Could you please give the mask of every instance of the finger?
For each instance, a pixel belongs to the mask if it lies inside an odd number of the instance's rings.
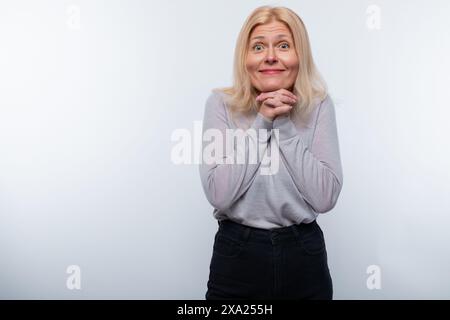
[[[276,116],[286,114],[284,113],[289,113],[292,109],[293,107],[289,105],[284,105],[279,107],[275,109],[274,108],[274,113]]]
[[[278,98],[284,102],[287,103],[296,103],[298,99],[297,98],[294,94],[289,91],[284,89],[281,89],[276,91],[270,92],[261,93],[261,94],[257,96],[256,100],[259,101],[264,101],[265,99],[272,98]],[[283,98],[293,99],[292,100],[288,100],[284,99],[283,101],[282,97]]]
[[[276,97],[272,99],[278,100],[281,104],[281,105],[286,104],[291,105],[295,105],[297,103],[297,99],[294,99],[289,96],[289,97],[285,95],[279,95]],[[280,106],[280,104],[277,105]]]
[[[296,95],[290,91],[286,89],[282,88],[283,89],[277,90],[281,93],[292,98],[297,99]]]
[[[264,99],[264,104],[270,107],[275,108],[280,107],[284,105],[284,103],[275,98],[269,98],[265,100]]]
[[[257,102],[258,101],[263,101],[267,99],[272,97],[273,99],[274,95],[272,92],[265,92],[260,94],[256,97]]]
[[[293,105],[297,103],[297,99],[293,98],[290,96],[288,96],[284,95],[280,97],[280,101],[284,103],[285,104]]]
[[[257,98],[257,100],[263,101],[264,100],[265,100],[269,98],[276,98],[278,96],[277,91],[273,91],[269,92],[264,92],[260,94]]]

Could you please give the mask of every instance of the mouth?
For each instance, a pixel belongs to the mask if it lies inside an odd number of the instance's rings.
[[[263,69],[259,71],[261,73],[265,75],[274,75],[279,74],[285,71],[284,69]]]

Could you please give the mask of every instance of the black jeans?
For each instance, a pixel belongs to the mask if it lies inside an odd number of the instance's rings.
[[[302,224],[268,230],[249,227],[227,220],[219,221],[219,228],[215,237],[212,259],[211,258],[209,279],[207,285],[208,289],[205,296],[207,300],[230,299],[317,299],[331,300],[333,294],[332,281],[328,267],[325,243],[322,231],[316,221],[308,224]]]

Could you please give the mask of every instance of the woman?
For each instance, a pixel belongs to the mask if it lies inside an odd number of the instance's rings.
[[[256,9],[246,20],[237,40],[234,65],[234,82],[232,87],[213,90],[206,102],[203,126],[203,158],[210,150],[211,135],[222,145],[228,144],[232,148],[211,152],[215,157],[213,161],[203,161],[200,167],[201,182],[207,198],[214,208],[213,214],[219,225],[215,238],[206,299],[332,299],[332,280],[329,271],[323,233],[316,221],[318,214],[330,211],[335,206],[343,184],[343,178],[337,134],[334,105],[326,91],[326,87],[315,67],[305,26],[299,16],[288,8],[264,6]],[[247,129],[239,146],[241,154],[250,155],[250,144],[258,144],[260,151],[273,162],[279,160],[275,170],[264,168],[264,158],[244,163],[229,161],[238,152],[234,142],[226,141],[227,130]],[[250,129],[259,132],[258,137],[250,133]]]

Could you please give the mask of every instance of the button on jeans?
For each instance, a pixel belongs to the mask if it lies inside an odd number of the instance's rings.
[[[209,275],[205,297],[208,300],[231,299],[316,299],[331,300],[333,294],[332,281],[328,267],[326,247],[322,230],[315,220],[308,224],[302,224],[268,230],[250,227],[228,220],[218,221],[219,227],[215,237]]]

